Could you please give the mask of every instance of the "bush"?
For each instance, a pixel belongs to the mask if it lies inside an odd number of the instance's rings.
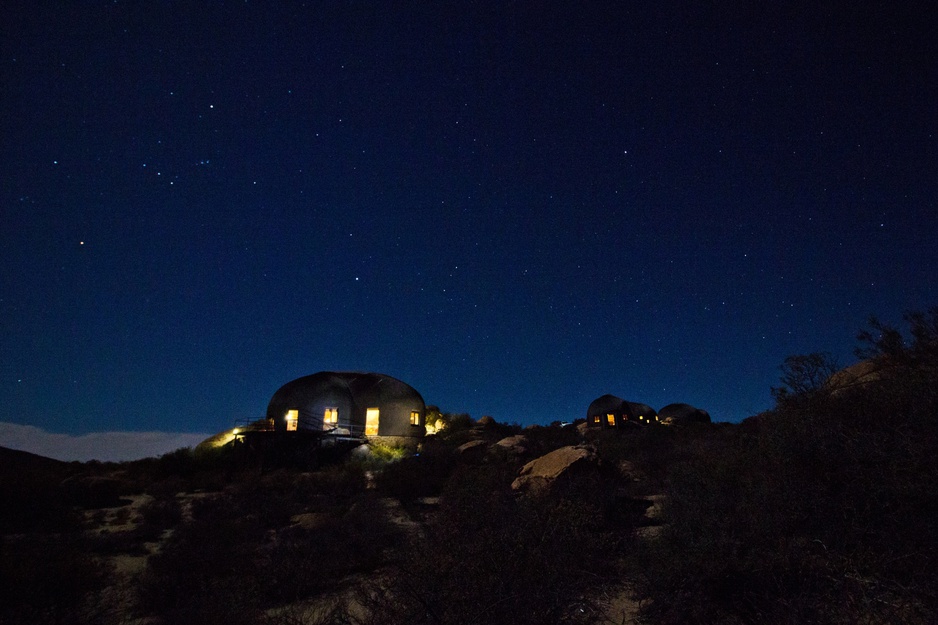
[[[279,604],[312,598],[334,589],[336,583],[347,575],[370,570],[384,563],[387,552],[399,544],[399,535],[373,491],[367,491],[363,469],[352,462],[312,474],[280,470],[261,476],[254,476],[220,494],[193,500],[191,521],[177,526],[160,553],[152,557],[138,587],[139,604],[145,615],[157,616],[165,623],[263,623],[264,611]],[[155,527],[172,523],[177,519],[170,500],[155,500],[146,512]],[[299,513],[315,513],[314,528],[295,524],[292,519]]]
[[[398,446],[375,442],[369,444],[371,455],[376,459],[383,462],[394,462],[410,456],[410,452],[406,447]]]
[[[163,622],[176,624],[219,623],[248,624],[258,620],[262,595],[253,554],[263,538],[263,529],[256,518],[233,518],[203,513],[200,518],[178,528],[159,554],[152,556],[147,569],[140,579],[138,591],[139,604],[144,613],[159,616]]]
[[[75,512],[56,479],[46,479],[46,476],[25,474],[0,480],[0,500],[3,504],[0,508],[0,534],[36,533],[70,531],[77,529],[81,523],[81,516]]]
[[[391,523],[381,502],[371,492],[359,497],[343,514],[323,514],[315,528],[289,527],[279,531],[263,567],[264,599],[278,603],[290,603],[333,592],[340,580],[354,573],[371,571],[385,562],[386,554],[401,543],[400,530]]]
[[[444,490],[441,507],[424,540],[412,546],[380,592],[365,593],[364,603],[369,609],[368,623],[373,625],[399,623],[470,623],[474,622],[523,624],[578,622],[585,613],[573,609],[589,588],[595,588],[604,577],[612,574],[609,563],[619,547],[618,539],[606,530],[601,504],[591,499],[592,490],[572,488],[566,493],[518,498],[508,487],[515,473],[514,466],[491,462],[479,466],[458,468]]]
[[[20,623],[66,625],[92,622],[101,601],[100,595],[108,579],[108,569],[91,556],[85,542],[76,534],[19,537],[15,539],[5,538],[0,542],[0,586],[4,592],[4,599],[0,604],[0,623]]]
[[[442,446],[428,446],[422,453],[385,466],[375,477],[376,485],[380,491],[408,503],[418,498],[440,495],[458,460],[454,451],[450,448]]]
[[[653,600],[645,614],[656,623],[893,623],[926,624],[938,610],[938,495],[933,487],[938,477],[938,359],[929,357],[933,342],[920,343],[926,332],[918,326],[915,343],[904,345],[897,332],[883,331],[874,342],[882,376],[845,392],[821,392],[813,382],[800,391],[781,394],[776,408],[741,427],[695,441],[683,441],[683,456],[668,473],[667,525],[660,539],[645,546],[636,562],[643,578],[642,594]]]
[[[140,507],[140,524],[137,529],[136,533],[141,540],[157,540],[165,530],[176,527],[182,521],[182,509],[175,495],[170,497],[155,498],[147,502]]]

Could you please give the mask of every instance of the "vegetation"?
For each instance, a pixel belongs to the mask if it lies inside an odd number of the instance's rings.
[[[575,609],[582,604],[587,590],[615,577],[616,560],[609,555],[618,553],[628,534],[613,534],[603,503],[606,492],[600,484],[583,481],[568,484],[564,492],[518,497],[509,487],[517,468],[504,462],[495,461],[479,467],[458,467],[446,485],[439,510],[426,529],[425,538],[402,553],[379,592],[367,592],[361,602],[369,608],[369,625],[406,623],[425,624],[497,623],[515,624],[591,622],[586,611]]]
[[[636,563],[643,595],[653,601],[645,614],[651,623],[929,623],[938,610],[935,580],[938,569],[938,500],[934,486],[938,477],[938,311],[909,315],[912,340],[904,340],[900,331],[873,321],[871,330],[860,333],[862,356],[876,360],[879,377],[867,384],[840,393],[819,374],[830,370],[826,359],[816,355],[786,359],[776,408],[733,429],[711,430],[686,448],[686,457],[672,464],[667,482],[669,524],[659,540],[644,545]]]
[[[602,598],[627,589],[642,606],[641,623],[819,623],[930,623],[938,610],[938,461],[938,309],[906,315],[906,333],[875,320],[859,336],[858,354],[869,362],[861,384],[846,384],[827,354],[791,356],[782,364],[775,408],[738,424],[700,424],[584,433],[562,423],[527,428],[433,410],[443,428],[417,452],[376,444],[369,455],[295,456],[286,464],[236,448],[185,450],[133,463],[63,463],[0,449],[0,525],[0,623],[116,624],[139,618],[151,623],[235,623],[273,625],[360,625],[488,623],[622,623],[624,616],[604,609]],[[570,475],[546,490],[513,491],[511,485],[523,464],[558,448],[586,443],[596,452],[595,470]],[[644,516],[651,495],[664,497],[663,515],[655,523]],[[483,440],[480,454],[462,453],[462,444]],[[520,434],[519,446],[498,446],[496,441]]]

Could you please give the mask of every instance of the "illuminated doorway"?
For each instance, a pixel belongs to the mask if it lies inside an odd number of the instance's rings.
[[[298,431],[298,410],[294,409],[295,410],[288,410],[285,417],[286,423],[286,431]]]
[[[331,430],[337,426],[338,416],[338,412],[337,408],[333,407],[327,407],[324,412],[323,425],[323,430]]]
[[[379,423],[379,408],[368,408],[366,411],[365,436],[374,436],[378,435]]]

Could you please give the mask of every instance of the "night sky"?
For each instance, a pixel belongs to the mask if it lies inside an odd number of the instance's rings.
[[[903,312],[938,305],[938,19],[928,3],[806,3],[596,2],[251,2],[3,2],[0,21],[0,421],[71,434],[111,431],[214,432],[263,415],[272,392],[290,379],[323,370],[373,370],[403,379],[444,410],[526,424],[582,418],[590,401],[606,392],[655,406],[684,401],[707,409],[716,421],[737,421],[772,406],[770,392],[786,355],[828,350],[845,366],[869,314],[897,323]]]

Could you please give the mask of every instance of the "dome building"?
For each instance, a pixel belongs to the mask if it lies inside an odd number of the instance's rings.
[[[646,404],[627,401],[608,393],[596,399],[589,406],[587,412],[587,423],[589,427],[610,428],[622,427],[626,424],[641,425],[657,423],[658,419],[656,411]]]
[[[275,392],[268,405],[266,416],[276,432],[305,432],[369,438],[403,438],[411,441],[422,438],[426,434],[425,421],[426,406],[422,396],[411,386],[393,377],[377,373],[351,372],[319,372],[286,383]]]
[[[694,423],[711,423],[712,421],[708,412],[685,403],[672,403],[662,408],[659,412],[659,417],[664,424],[676,424],[680,425]]]

